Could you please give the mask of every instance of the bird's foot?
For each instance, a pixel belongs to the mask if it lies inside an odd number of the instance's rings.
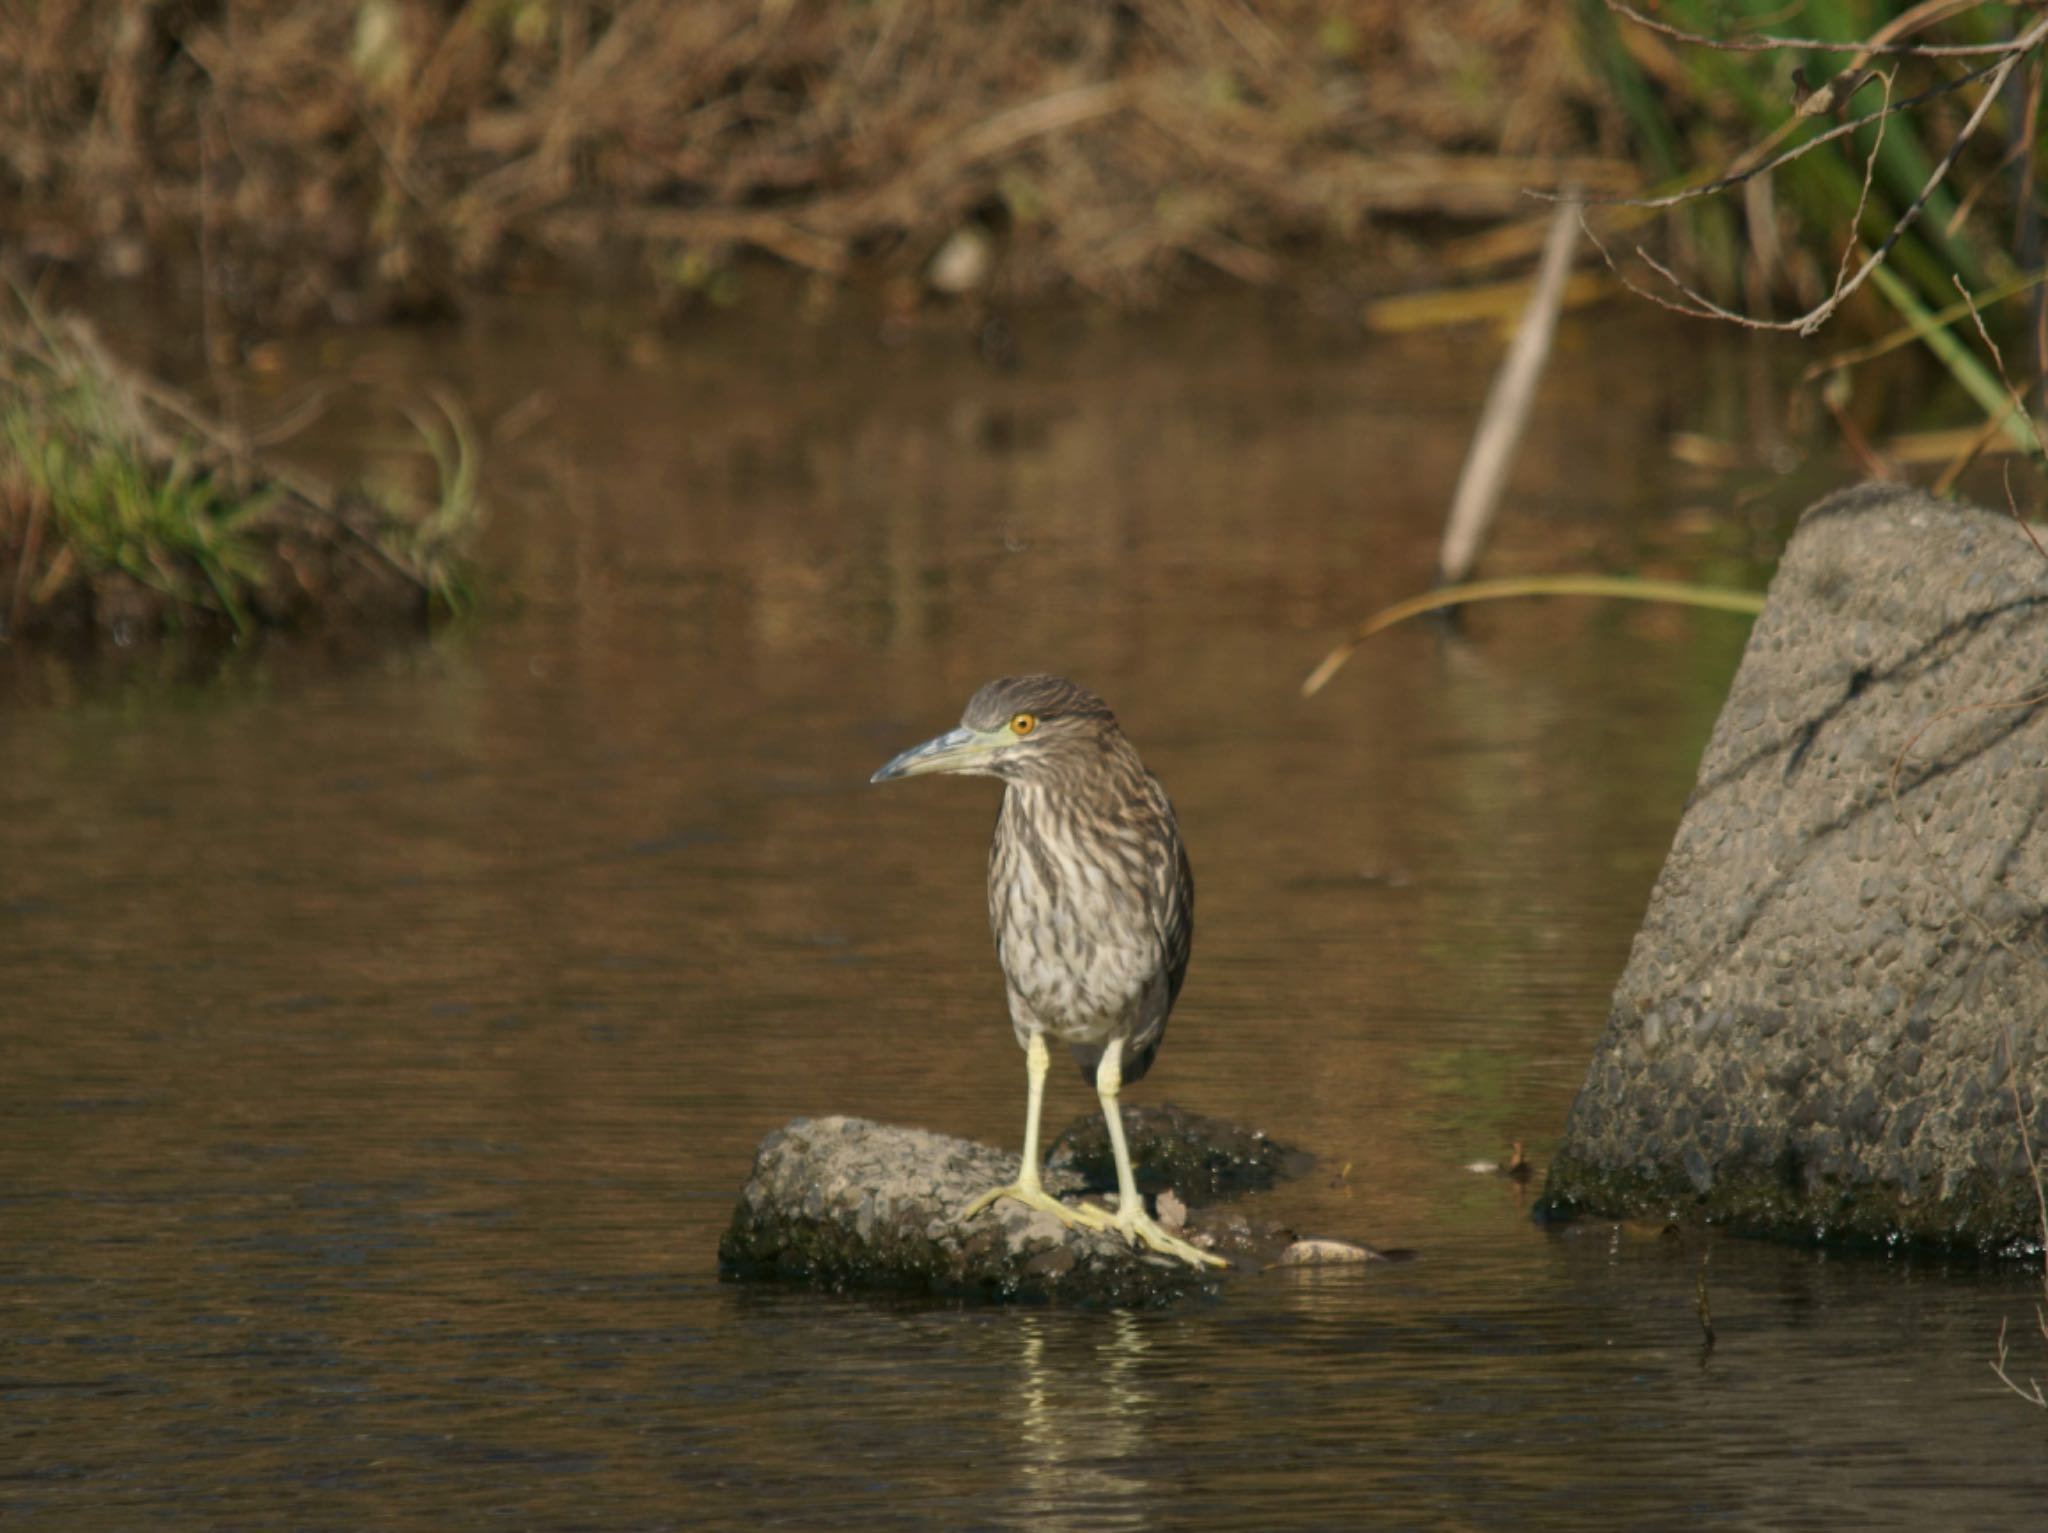
[[[1193,1266],[1223,1268],[1230,1264],[1221,1256],[1201,1249],[1169,1233],[1144,1212],[1141,1205],[1133,1207],[1127,1214],[1122,1210],[1109,1221],[1109,1227],[1122,1235],[1134,1247],[1142,1245],[1156,1252],[1175,1257]]]
[[[1104,1210],[1088,1205],[1070,1205],[1049,1194],[1041,1185],[1021,1181],[992,1189],[978,1197],[964,1209],[960,1217],[962,1222],[971,1219],[996,1202],[1006,1198],[1051,1215],[1066,1227],[1104,1231],[1116,1227],[1113,1217]]]

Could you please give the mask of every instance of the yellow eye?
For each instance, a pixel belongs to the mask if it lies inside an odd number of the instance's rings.
[[[1013,717],[1009,723],[1010,730],[1019,737],[1028,736],[1035,728],[1038,721],[1032,713],[1022,712]]]

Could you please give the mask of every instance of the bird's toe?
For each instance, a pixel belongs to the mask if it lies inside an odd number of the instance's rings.
[[[1040,1187],[1014,1183],[992,1189],[978,1197],[963,1210],[960,1216],[962,1222],[970,1220],[997,1202],[1006,1199],[1049,1214],[1066,1227],[1103,1231],[1116,1227],[1113,1217],[1104,1210],[1088,1205],[1066,1204]]]
[[[1140,1214],[1126,1221],[1116,1221],[1116,1227],[1133,1246],[1141,1245],[1161,1254],[1172,1256],[1197,1267],[1223,1268],[1230,1264],[1224,1257],[1202,1249],[1167,1232],[1147,1215]]]

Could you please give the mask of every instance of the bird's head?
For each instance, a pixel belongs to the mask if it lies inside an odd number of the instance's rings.
[[[932,773],[996,776],[1012,782],[1051,781],[1118,747],[1123,740],[1113,714],[1097,695],[1069,680],[1047,674],[992,680],[976,692],[967,705],[960,726],[902,752],[873,774],[871,782]]]

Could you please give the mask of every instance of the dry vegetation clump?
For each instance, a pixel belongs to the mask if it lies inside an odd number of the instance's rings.
[[[743,251],[828,276],[916,274],[964,230],[971,242],[942,263],[936,285],[1030,295],[1070,291],[1141,302],[1177,273],[1202,269],[1251,283],[1281,282],[1304,250],[1383,264],[1403,222],[1539,219],[1523,190],[1571,181],[1613,191],[1634,184],[1627,164],[1592,153],[1618,141],[1604,89],[1582,69],[1573,8],[1502,0],[1246,4],[1236,1],[879,0],[871,4],[752,0],[287,0],[132,0],[123,6],[59,3],[0,10],[0,199],[12,239],[47,256],[140,269],[175,251],[196,249],[231,316],[262,321],[435,306],[465,284],[504,280],[536,262],[616,273],[622,251],[656,282],[718,295]]]
[[[110,639],[122,643],[170,632],[243,636],[263,628],[308,628],[415,622],[469,605],[463,553],[477,519],[466,456],[448,443],[440,500],[402,508],[362,496],[335,497],[262,467],[180,398],[115,363],[81,322],[54,319],[22,301],[0,315],[0,639]]]

